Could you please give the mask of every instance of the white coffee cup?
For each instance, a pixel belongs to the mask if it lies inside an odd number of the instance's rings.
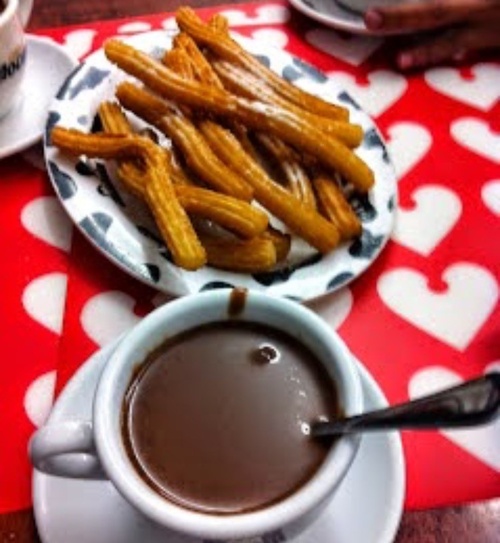
[[[284,529],[295,534],[305,528],[319,513],[339,486],[354,460],[360,441],[359,436],[344,436],[334,443],[317,471],[301,488],[281,501],[248,513],[213,515],[184,508],[160,496],[138,475],[127,453],[122,430],[122,408],[125,394],[140,362],[145,360],[148,354],[165,340],[203,324],[238,320],[264,324],[286,332],[298,339],[320,360],[335,383],[342,409],[346,416],[362,412],[363,398],[358,372],[349,350],[329,325],[312,311],[295,302],[257,292],[222,289],[188,296],[170,302],[149,314],[123,338],[105,366],[98,383],[93,405],[92,421],[72,421],[65,424],[49,424],[39,429],[30,441],[30,458],[37,469],[49,474],[83,478],[107,477],[118,491],[132,506],[157,523],[177,532],[209,540],[234,540],[260,536]],[[240,311],[232,311],[236,293],[243,301]]]
[[[0,0],[0,6],[4,6],[0,11],[0,118],[6,114],[15,104],[19,97],[26,64],[26,41],[24,29],[31,13],[33,0]]]

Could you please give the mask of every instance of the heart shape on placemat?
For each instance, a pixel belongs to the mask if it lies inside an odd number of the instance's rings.
[[[45,422],[50,412],[53,403],[54,391],[56,380],[56,371],[54,370],[43,374],[34,380],[28,387],[24,396],[24,408],[27,416],[34,426],[39,427]]]
[[[351,35],[344,36],[332,30],[320,28],[316,28],[305,33],[305,40],[315,48],[343,61],[354,66],[359,66],[366,60],[377,50],[383,41],[379,38],[355,36]]]
[[[350,313],[353,305],[353,298],[351,290],[347,287],[345,287],[327,296],[321,297],[305,303],[306,305],[321,316],[335,330],[339,328],[346,319]]]
[[[87,335],[96,343],[101,346],[107,344],[118,337],[123,333],[131,329],[141,318],[133,312],[136,302],[133,298],[124,292],[116,291],[108,291],[96,295],[89,299],[85,305],[80,316],[81,325]]]
[[[479,428],[442,431],[442,434],[455,444],[465,450],[470,454],[496,471],[500,471],[500,417],[496,420]],[[463,381],[462,377],[452,370],[438,366],[423,368],[413,375],[409,383],[409,395],[411,399],[435,392],[441,389],[457,385]],[[486,368],[486,372],[495,371],[500,371],[500,361],[491,364]]]
[[[334,72],[329,73],[330,78],[337,83],[339,87],[345,89],[361,106],[366,111],[373,117],[377,117],[386,111],[400,99],[404,94],[408,85],[404,76],[396,73],[384,70],[370,72],[367,77],[368,82],[365,84],[361,84],[356,81],[354,77],[346,73]]]
[[[243,26],[270,25],[275,24],[282,24],[288,21],[290,17],[290,12],[286,6],[275,4],[258,6],[254,15],[247,13],[243,10],[235,9],[223,9],[219,12],[228,19],[230,27]]]
[[[483,202],[488,209],[495,215],[500,216],[500,179],[490,181],[483,185],[481,192]]]
[[[97,30],[87,29],[80,29],[78,30],[74,30],[67,33],[64,38],[64,42],[63,46],[66,51],[76,58],[80,59],[92,51],[93,41],[97,34]]]
[[[70,250],[73,229],[72,224],[67,214],[56,197],[48,196],[43,196],[35,199],[25,205],[21,212],[21,221],[23,225],[30,233],[49,244],[67,252]]]
[[[415,203],[415,208],[407,210],[401,207],[398,208],[395,226],[392,236],[393,240],[425,256],[430,254],[448,234],[458,221],[461,214],[462,206],[460,198],[450,189],[437,185],[427,185],[419,188],[412,193],[412,199]]]
[[[451,132],[452,136],[459,144],[492,161],[500,163],[500,134],[496,133],[490,128],[486,122],[480,119],[472,118],[462,118],[453,122],[451,126]]]
[[[430,132],[423,126],[419,124],[411,122],[400,122],[392,125],[387,129],[388,137],[387,145],[399,181],[420,162],[426,155],[432,144],[432,137]]]
[[[485,268],[469,263],[458,263],[447,268],[443,274],[443,281],[449,286],[443,293],[430,290],[426,277],[419,272],[409,268],[395,269],[382,274],[377,283],[377,290],[384,303],[393,311],[401,317],[428,334],[461,351],[465,350],[494,310],[499,296],[499,287],[493,274]]]
[[[432,88],[440,93],[477,108],[487,111],[500,99],[500,66],[489,64],[479,64],[471,69],[473,77],[468,79],[462,77],[459,69],[453,68],[436,68],[429,70],[425,73],[425,78],[427,82]]]
[[[285,49],[288,44],[288,35],[283,30],[270,28],[264,28],[253,31],[251,35],[252,39],[268,44],[273,47],[276,47],[281,49]]]
[[[22,297],[22,304],[27,313],[38,323],[48,329],[57,334],[61,334],[63,319],[67,281],[67,275],[62,273],[55,272],[40,276],[34,279],[25,287]]]

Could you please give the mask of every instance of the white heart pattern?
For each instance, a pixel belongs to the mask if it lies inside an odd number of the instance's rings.
[[[473,77],[468,79],[463,78],[459,70],[455,68],[436,68],[426,71],[424,76],[429,86],[440,93],[482,110],[487,111],[495,105],[496,101],[500,99],[500,66],[492,64],[481,63],[471,68]]]
[[[372,116],[377,117],[386,111],[404,95],[408,85],[404,76],[385,70],[379,70],[369,73],[367,77],[369,83],[365,84],[358,83],[353,76],[345,73],[335,72],[329,73],[329,76],[337,83],[340,88],[344,88],[364,110]]]
[[[51,409],[53,401],[56,378],[56,370],[43,374],[31,383],[26,392],[24,398],[24,408],[27,416],[34,426],[38,427],[42,426],[47,419]]]
[[[500,216],[500,180],[493,180],[486,183],[482,188],[481,195],[483,202],[488,209],[495,215]]]
[[[499,287],[494,276],[485,268],[469,263],[457,263],[447,268],[443,274],[443,280],[449,286],[445,292],[434,292],[429,289],[426,277],[419,272],[409,268],[394,269],[381,275],[376,284],[379,295],[385,304],[398,315],[423,331],[460,351],[465,350],[494,310],[499,296]]]
[[[409,210],[399,207],[397,211],[395,226],[391,238],[398,243],[405,246],[422,255],[428,256],[447,235],[457,222],[461,214],[462,206],[460,198],[450,189],[437,185],[429,185],[420,187],[412,193],[412,199],[415,203],[415,207]]]
[[[288,37],[286,33],[280,30],[276,29],[268,28],[270,29],[260,29],[253,32],[251,37],[256,40],[260,42],[265,43],[270,46],[278,48],[283,49],[287,46],[288,42]]]
[[[119,26],[117,29],[118,34],[130,34],[142,32],[146,32],[151,30],[152,26],[149,22],[143,21],[133,21]]]
[[[133,311],[136,302],[131,296],[119,291],[108,291],[95,296],[88,301],[82,311],[80,318],[83,329],[90,338],[101,347],[107,344],[118,337],[123,333],[131,329],[140,319]]]
[[[388,149],[399,181],[420,162],[424,158],[431,146],[432,142],[432,137],[430,132],[423,126],[419,124],[411,122],[401,122],[391,125],[387,130],[389,137],[387,144]]]
[[[454,443],[482,462],[496,471],[500,471],[500,417],[494,421],[479,428],[441,431],[441,433]],[[409,385],[409,397],[413,399],[453,386],[458,385],[463,381],[462,377],[453,371],[439,366],[424,368],[412,376]],[[487,366],[486,372],[500,371],[500,361]]]
[[[485,121],[474,118],[462,118],[453,122],[451,126],[451,133],[453,138],[461,145],[486,158],[495,162],[500,163],[500,134],[493,132]]]
[[[56,197],[47,196],[37,198],[25,205],[21,212],[21,222],[26,229],[35,236],[49,244],[67,252],[70,250],[73,229],[72,224],[67,214]]]
[[[314,47],[353,66],[359,66],[366,60],[379,48],[382,43],[380,38],[362,36],[346,35],[342,35],[332,30],[321,28],[317,28],[306,32],[305,37],[306,41]]]
[[[282,24],[288,21],[290,17],[290,10],[285,6],[274,4],[259,6],[256,10],[256,15],[252,16],[246,13],[242,10],[232,9],[224,9],[219,12],[228,19],[229,24],[231,27],[242,26],[250,26],[265,25]]]
[[[320,315],[335,330],[339,328],[349,315],[353,305],[353,299],[351,291],[348,287],[346,287],[336,292],[305,303],[308,307]]]
[[[27,285],[22,294],[22,304],[27,313],[37,322],[60,336],[62,328],[67,282],[67,275],[62,273],[55,273],[40,276],[33,280]]]
[[[81,29],[79,30],[74,30],[67,33],[64,38],[63,47],[68,53],[76,58],[80,59],[91,52],[94,38],[97,34],[97,30],[85,29]]]

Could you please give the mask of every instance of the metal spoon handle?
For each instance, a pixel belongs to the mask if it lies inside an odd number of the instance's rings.
[[[473,426],[485,423],[492,419],[498,412],[500,408],[500,373],[492,373],[465,383],[406,403],[333,422],[321,422],[312,425],[311,432],[313,436],[324,436],[374,430],[411,428],[415,429],[444,428],[452,428]]]

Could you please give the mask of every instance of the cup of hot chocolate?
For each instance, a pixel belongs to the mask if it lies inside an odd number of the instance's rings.
[[[37,430],[30,443],[30,456],[35,468],[46,473],[70,477],[107,478],[130,504],[152,520],[172,530],[207,540],[233,540],[256,537],[288,529],[295,533],[306,527],[333,495],[347,473],[358,451],[360,436],[347,436],[324,442],[308,435],[312,422],[360,413],[364,404],[358,372],[347,347],[328,324],[308,308],[290,300],[239,289],[219,289],[177,299],[153,311],[121,339],[100,375],[94,399],[92,420],[47,425]]]
[[[23,78],[26,61],[26,42],[24,29],[28,21],[32,8],[32,0],[0,0],[0,118],[4,116],[15,104],[19,96]]]

